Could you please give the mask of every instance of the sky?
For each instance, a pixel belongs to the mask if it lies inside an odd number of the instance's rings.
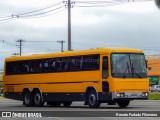
[[[86,3],[86,0],[77,0],[73,0],[71,11],[71,17],[72,39],[72,50],[81,50],[94,48],[107,47],[127,47],[136,48],[144,50],[146,55],[160,54],[160,44],[159,46],[160,36],[159,32],[160,30],[160,9],[157,8],[153,0],[135,0],[135,2],[131,2],[125,3],[129,0],[102,0],[108,2],[113,2],[110,4],[103,3],[96,5],[98,4],[93,4],[93,0],[87,0],[91,2]],[[0,70],[3,70],[4,58],[10,56],[14,53],[19,53],[18,43],[16,43],[17,40],[22,39],[24,40],[22,48],[22,55],[38,54],[45,53],[59,52],[61,49],[60,43],[57,43],[58,40],[65,40],[64,49],[66,52],[67,48],[68,29],[67,27],[68,23],[67,18],[67,9],[66,4],[59,0],[6,0],[1,0],[0,3]],[[33,13],[34,15],[44,12],[45,14],[37,16],[32,16],[33,14],[27,14],[25,13],[36,11],[44,8],[48,8],[42,11]],[[36,42],[28,42],[30,41],[38,41]],[[4,39],[5,43],[2,42]],[[51,41],[53,42],[46,42]]]

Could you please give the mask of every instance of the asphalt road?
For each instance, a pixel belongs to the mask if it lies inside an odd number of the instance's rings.
[[[44,107],[27,107],[23,106],[21,101],[12,100],[3,98],[0,98],[0,111],[3,112],[10,111],[14,111],[20,113],[27,111],[34,112],[45,112],[45,114],[48,110],[50,113],[55,112],[60,112],[60,115],[58,116],[49,117],[46,119],[57,120],[75,120],[75,119],[79,120],[83,119],[88,120],[96,120],[98,119],[103,120],[110,119],[108,120],[118,119],[118,120],[122,119],[122,117],[104,117],[106,116],[99,117],[80,117],[82,113],[87,113],[82,115],[88,115],[93,114],[91,116],[94,114],[97,114],[94,112],[105,112],[109,114],[107,115],[115,114],[115,112],[118,113],[125,113],[129,112],[136,113],[145,111],[146,112],[151,114],[154,111],[158,112],[159,115],[160,113],[160,102],[159,100],[155,101],[147,100],[137,100],[131,101],[130,105],[126,108],[120,108],[116,105],[108,105],[105,103],[101,104],[100,108],[96,109],[92,109],[87,106],[82,105],[85,103],[81,102],[73,102],[73,103],[69,108],[61,106],[59,107],[53,107],[45,105]],[[159,120],[159,117],[138,117],[137,115],[136,119],[143,120],[148,120],[152,119]],[[66,113],[70,113],[70,115],[74,114],[75,110],[77,113],[75,114],[78,114],[78,118],[73,115],[73,117],[63,117]],[[124,117],[123,116],[123,120],[134,119],[135,119],[135,115],[134,117]],[[20,120],[23,118],[13,118],[16,120]],[[38,120],[42,120],[45,118],[38,118]],[[4,119],[8,120],[8,118],[0,118],[0,119]],[[26,119],[28,118],[24,118],[22,119]],[[29,118],[32,119],[34,118]]]

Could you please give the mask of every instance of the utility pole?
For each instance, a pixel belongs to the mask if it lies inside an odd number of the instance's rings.
[[[71,2],[72,1],[68,0],[68,51],[71,51],[72,50],[71,45]]]
[[[19,56],[20,55],[21,57],[22,53],[22,42],[23,42],[25,41],[21,39],[16,41],[16,42],[19,42],[19,45],[16,46],[19,46],[20,50]]]
[[[61,40],[60,41],[56,41],[61,44],[61,52],[65,52],[63,50],[63,43],[65,43],[65,41]]]

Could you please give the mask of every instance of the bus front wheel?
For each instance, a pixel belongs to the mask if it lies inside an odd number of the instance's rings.
[[[97,99],[97,94],[95,90],[90,90],[88,93],[87,98],[87,102],[89,105],[89,107],[94,108],[98,108],[100,105],[100,103]]]
[[[63,102],[63,104],[65,107],[69,107],[72,103],[72,101],[65,101],[67,102]]]
[[[33,106],[33,97],[31,92],[27,91],[25,91],[24,94],[23,101],[24,105],[26,105],[28,107]]]
[[[130,102],[130,100],[118,100],[117,103],[119,107],[124,108],[128,106]]]
[[[34,94],[34,100],[33,98],[34,104],[35,106],[40,107],[44,105],[44,103],[42,99],[42,97],[39,91],[35,91]]]

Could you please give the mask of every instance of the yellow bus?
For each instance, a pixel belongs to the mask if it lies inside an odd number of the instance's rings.
[[[84,104],[92,108],[96,108],[100,106],[101,103],[108,103],[108,105],[115,105],[117,104],[121,107],[127,107],[131,100],[138,99],[148,99],[149,81],[147,75],[146,69],[146,65],[145,57],[143,51],[138,49],[124,48],[98,48],[96,49],[76,51],[69,51],[57,53],[45,54],[40,55],[20,56],[5,58],[4,71],[3,87],[4,93],[4,97],[7,98],[23,101],[23,105],[28,106],[43,106],[46,101],[48,105],[55,106],[59,106],[62,104],[67,107],[71,105],[73,101],[84,101]]]

